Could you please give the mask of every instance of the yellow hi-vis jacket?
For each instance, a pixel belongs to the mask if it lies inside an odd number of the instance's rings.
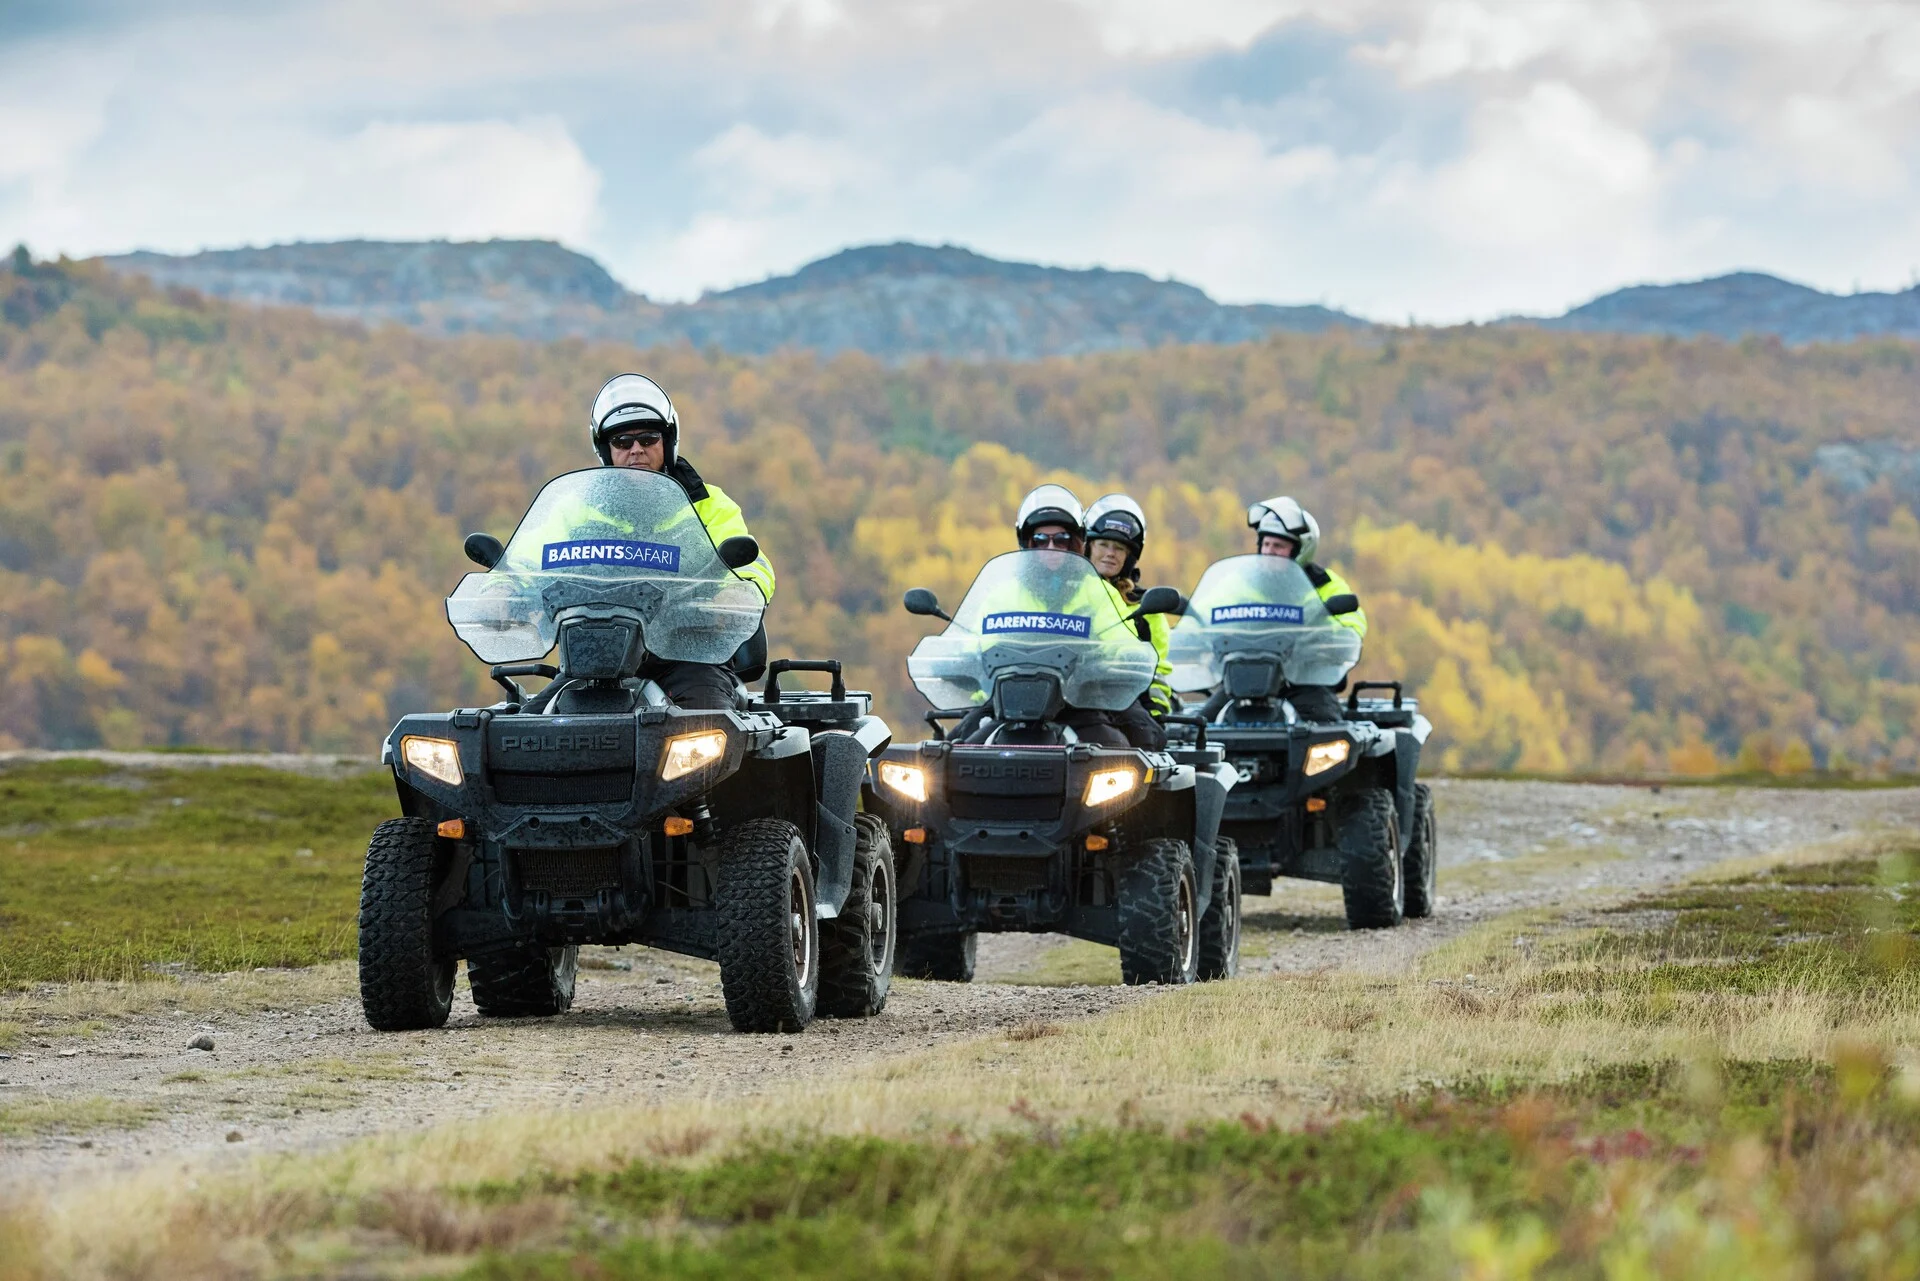
[[[1302,566],[1316,590],[1316,594],[1323,602],[1334,596],[1345,594],[1355,594],[1351,586],[1339,573],[1311,564]],[[1334,621],[1356,632],[1362,639],[1367,635],[1368,625],[1364,611],[1357,609],[1352,613],[1334,616]]]
[[[1171,624],[1167,615],[1153,614],[1131,620],[1141,640],[1149,641],[1155,648],[1157,657],[1155,676],[1146,694],[1154,709],[1162,715],[1172,712],[1173,696],[1170,684],[1172,668],[1167,654]],[[1124,619],[1138,604],[1137,597],[1130,599],[1128,593],[1111,580],[1104,580]]]

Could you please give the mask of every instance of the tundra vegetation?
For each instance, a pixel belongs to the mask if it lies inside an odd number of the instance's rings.
[[[610,371],[642,365],[670,388],[685,412],[688,456],[743,503],[782,580],[768,623],[782,650],[842,654],[899,725],[919,717],[899,660],[924,628],[897,608],[900,589],[919,584],[955,598],[985,556],[1008,547],[1007,520],[1020,492],[1047,479],[1089,496],[1124,485],[1142,499],[1154,527],[1147,578],[1189,588],[1209,559],[1245,549],[1244,500],[1287,490],[1305,498],[1330,529],[1326,557],[1355,581],[1375,623],[1360,676],[1409,678],[1439,726],[1433,754],[1445,768],[1496,770],[1915,770],[1920,760],[1920,530],[1911,483],[1920,370],[1912,343],[1879,340],[1812,348],[1501,328],[1286,336],[1233,347],[1179,347],[1018,363],[884,365],[860,355],[760,357],[368,330],[296,311],[250,310],[17,254],[0,283],[0,746],[220,746],[365,751],[402,710],[495,698],[441,615],[468,530],[508,532],[537,484],[585,462],[585,400]]]
[[[1036,1022],[734,1097],[535,1113],[504,1107],[483,1118],[180,1174],[173,1165],[0,1191],[0,1278],[457,1274],[483,1278],[870,1274],[901,1277],[1448,1276],[1911,1276],[1920,1266],[1920,851],[1909,832],[1850,837],[1600,907],[1558,908],[1492,919],[1396,975],[1298,974],[1176,990],[1088,1019]],[[202,856],[230,873],[199,884],[232,917],[282,910],[288,954],[350,921],[352,896],[329,882],[297,887],[305,899],[263,906],[243,880],[299,867],[280,820],[343,834],[387,804],[372,787],[229,769],[115,771],[47,763],[0,774],[23,866],[63,892],[18,912],[20,879],[0,881],[0,913],[27,927],[92,895],[90,839],[128,874],[142,848],[181,867]],[[139,968],[104,945],[97,961],[67,972],[112,980],[28,986],[0,999],[14,1038],[79,1037],[150,1000],[197,999],[168,969]],[[0,1146],[155,1124],[165,1108],[104,1098],[0,1098]],[[325,1056],[275,1069],[306,1108],[335,1108],[418,1071],[402,1054],[343,1060]],[[109,901],[123,930],[180,954],[199,934],[181,931],[181,897],[158,893]],[[329,965],[236,975],[222,1001],[285,1003],[344,977]],[[252,925],[202,963],[243,965],[276,929]],[[166,1089],[218,1089],[221,1066],[171,1076]],[[186,816],[217,805],[252,816],[230,828]]]

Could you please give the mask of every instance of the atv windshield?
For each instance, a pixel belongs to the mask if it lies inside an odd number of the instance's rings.
[[[1228,654],[1256,654],[1278,658],[1285,681],[1298,685],[1336,685],[1360,658],[1361,637],[1331,617],[1301,565],[1280,556],[1246,555],[1219,561],[1208,568],[1193,593],[1186,614],[1171,633],[1168,653],[1174,689],[1184,692],[1211,690],[1221,682]]]
[[[908,658],[908,673],[923,696],[940,709],[967,708],[988,699],[998,673],[1013,668],[1048,670],[1059,675],[1065,704],[1076,709],[1123,710],[1147,689],[1156,668],[1155,647],[1139,638],[1134,623],[1124,620],[1115,595],[1081,555],[1062,551],[1022,550],[997,556],[981,570],[943,633],[923,639]]]
[[[640,616],[646,652],[662,660],[723,664],[759,627],[766,602],[757,586],[737,576],[722,560],[682,486],[664,474],[629,468],[601,468],[561,475],[541,489],[492,571],[467,574],[447,601],[447,617],[459,636],[482,662],[499,663],[538,660],[557,642],[559,612],[581,606],[629,609]]]

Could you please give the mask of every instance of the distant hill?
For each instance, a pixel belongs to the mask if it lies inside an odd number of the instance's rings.
[[[751,355],[789,347],[863,351],[889,361],[931,354],[954,359],[1024,359],[1180,343],[1236,343],[1277,331],[1320,332],[1339,325],[1366,327],[1368,322],[1322,306],[1222,305],[1191,285],[1105,269],[1074,270],[995,260],[964,249],[903,243],[848,249],[786,276],[707,296],[694,303],[659,305],[626,290],[593,259],[545,241],[391,243],[356,241],[203,252],[183,257],[141,252],[106,258],[108,267],[221,298],[258,304],[307,306],[329,316],[403,324],[436,333],[502,332],[540,339],[579,336],[650,346],[684,342]]]
[[[1750,334],[1775,335],[1791,345],[1848,340],[1877,334],[1920,339],[1920,286],[1896,293],[1872,292],[1838,296],[1758,272],[1740,272],[1695,282],[1636,286],[1609,293],[1555,318],[1524,321],[1549,328],[1603,332],[1675,335],[1680,337],[1717,336],[1734,341]]]

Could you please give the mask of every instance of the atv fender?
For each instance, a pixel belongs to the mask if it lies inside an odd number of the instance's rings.
[[[857,832],[854,823],[869,753],[856,734],[844,731],[822,731],[811,735],[811,749],[817,790],[814,853],[816,864],[816,915],[821,919],[837,918],[851,890]]]

